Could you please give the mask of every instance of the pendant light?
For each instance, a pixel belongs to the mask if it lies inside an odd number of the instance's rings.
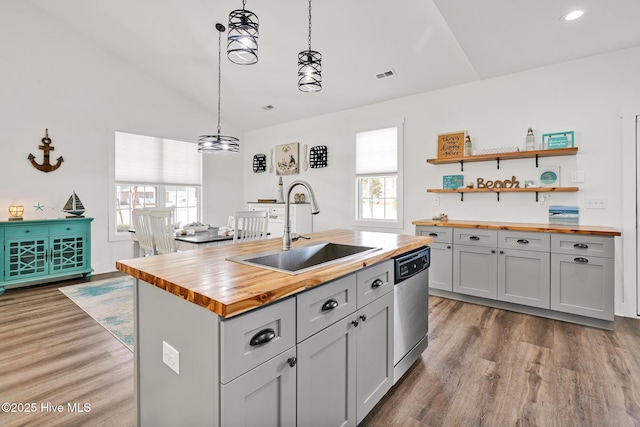
[[[318,51],[311,50],[311,0],[309,0],[309,16],[308,39],[308,50],[300,52],[298,55],[298,89],[304,92],[317,92],[321,90],[322,75],[321,77],[322,68],[321,64],[322,56]]]
[[[242,65],[250,65],[258,62],[258,31],[259,21],[257,16],[252,12],[245,10],[246,0],[243,0],[243,8],[232,11],[229,16],[229,30],[227,42],[227,56],[231,62]]]
[[[198,141],[198,151],[202,153],[221,153],[219,154],[235,153],[239,153],[239,140],[234,137],[220,135],[221,128],[220,125],[221,98],[221,33],[225,31],[225,26],[217,22],[216,28],[219,32],[219,43],[218,66],[218,110],[217,135],[200,135]]]

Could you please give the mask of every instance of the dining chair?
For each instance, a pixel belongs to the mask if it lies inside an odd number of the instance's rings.
[[[156,209],[151,209],[149,213],[152,232],[157,254],[169,253],[177,251],[177,244],[173,229],[173,209],[168,208],[158,208]]]
[[[254,211],[234,211],[234,229],[233,242],[235,243],[258,240],[267,238],[268,222],[268,210],[256,210]]]
[[[136,234],[136,239],[139,245],[140,256],[149,256],[157,254],[151,227],[150,214],[150,209],[134,209],[132,212],[133,227]]]

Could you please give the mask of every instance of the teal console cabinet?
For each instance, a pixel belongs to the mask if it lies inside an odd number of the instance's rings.
[[[32,220],[0,222],[0,238],[3,242],[2,253],[0,257],[0,265],[2,272],[0,279],[0,294],[4,293],[5,288],[10,288],[37,284],[56,279],[80,274],[88,278],[91,274],[91,223],[94,218],[70,218],[66,219]]]

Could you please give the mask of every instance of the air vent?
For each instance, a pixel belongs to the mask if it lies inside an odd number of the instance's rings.
[[[376,78],[379,80],[386,78],[392,77],[397,75],[395,71],[392,69],[390,70],[376,74]]]
[[[267,105],[262,107],[263,110],[268,111],[275,109],[276,108],[272,105]]]

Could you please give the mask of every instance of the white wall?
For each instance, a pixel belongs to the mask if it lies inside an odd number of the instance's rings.
[[[132,257],[129,241],[110,241],[108,235],[109,194],[113,192],[110,174],[115,130],[194,142],[194,151],[198,135],[214,131],[215,118],[162,82],[154,80],[93,43],[30,3],[10,0],[0,2],[0,50],[3,54],[0,76],[0,112],[2,119],[0,129],[0,178],[3,184],[0,193],[0,210],[12,204],[24,204],[26,219],[65,217],[60,210],[74,189],[86,207],[86,216],[95,218],[92,227],[92,265],[96,273],[115,271],[115,260]],[[241,157],[205,158],[204,177],[206,184],[217,182],[237,183],[238,187],[231,192],[232,184],[213,186],[211,194],[205,193],[206,222],[215,222],[241,204],[239,190]],[[43,173],[32,167],[26,157],[31,152],[41,164],[43,151],[38,149],[45,131],[47,127],[55,150],[52,154],[52,163],[59,155],[64,157],[64,164],[55,172]],[[39,202],[45,206],[44,212],[37,212],[32,206]]]
[[[527,128],[532,127],[539,141],[542,133],[574,130],[579,151],[576,156],[543,158],[539,165],[560,165],[562,186],[580,186],[578,193],[553,193],[548,202],[552,204],[580,206],[580,224],[610,226],[622,230],[622,187],[627,180],[622,177],[622,143],[620,113],[623,108],[639,103],[640,87],[637,72],[640,67],[640,48],[634,48],[488,80],[458,86],[245,133],[244,163],[248,165],[253,154],[266,153],[277,144],[296,142],[310,145],[328,145],[329,167],[310,170],[285,180],[285,185],[297,178],[310,181],[323,210],[314,220],[314,229],[350,228],[354,212],[352,199],[354,152],[354,126],[405,116],[404,138],[404,233],[414,233],[411,222],[445,212],[452,219],[547,223],[548,207],[538,207],[533,193],[501,194],[499,203],[493,194],[467,194],[461,203],[459,195],[426,193],[426,188],[441,188],[443,174],[463,174],[467,182],[480,177],[487,179],[506,179],[514,175],[521,181],[538,178],[533,159],[503,161],[497,171],[495,162],[467,164],[463,173],[457,165],[429,165],[425,159],[437,157],[437,134],[467,129],[476,148],[523,146]],[[274,174],[255,174],[248,168],[244,168],[244,194],[246,201],[276,196],[277,178]],[[617,238],[616,299],[622,301],[621,244]],[[584,209],[585,199],[595,197],[607,199],[607,209]],[[585,182],[577,184],[570,182],[573,171],[585,171]],[[440,197],[440,206],[433,206],[433,197]]]

